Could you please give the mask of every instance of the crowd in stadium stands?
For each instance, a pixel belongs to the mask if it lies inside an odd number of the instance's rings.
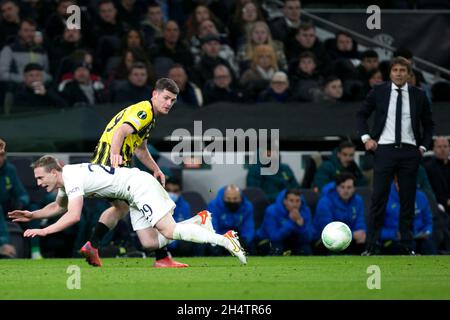
[[[6,106],[10,112],[36,109],[42,106],[60,108],[111,102],[125,104],[148,98],[157,78],[167,76],[175,79],[182,89],[180,100],[183,104],[195,108],[222,101],[251,103],[268,101],[287,102],[351,101],[362,100],[373,86],[387,79],[388,61],[380,61],[377,52],[371,49],[359,51],[357,42],[346,32],[337,32],[334,38],[319,40],[315,26],[302,16],[301,1],[288,0],[278,9],[262,5],[265,1],[246,0],[214,1],[100,0],[96,1],[56,0],[21,1],[1,0],[0,5],[0,106]],[[409,82],[424,89],[430,99],[437,101],[448,99],[447,82],[427,83],[421,71],[413,69]],[[65,23],[71,14],[66,11],[71,4],[81,6],[81,29],[72,29]],[[412,51],[400,47],[394,54],[413,60]]]
[[[347,32],[337,32],[334,38],[321,40],[317,36],[315,26],[302,16],[300,0],[286,0],[278,11],[261,6],[262,1],[249,0],[221,1],[96,0],[44,0],[26,1],[0,0],[0,106],[13,112],[37,110],[41,107],[57,109],[104,103],[117,103],[124,106],[150,98],[154,82],[161,77],[170,77],[181,88],[177,99],[182,105],[197,108],[218,102],[317,102],[362,101],[373,86],[389,79],[389,61],[381,61],[375,49],[359,51],[357,42]],[[269,176],[260,175],[262,164],[250,165],[244,190],[234,185],[224,185],[206,208],[212,212],[214,229],[221,234],[231,228],[237,230],[245,247],[251,254],[330,254],[320,243],[320,232],[328,222],[339,220],[348,223],[355,239],[345,253],[359,253],[363,250],[366,227],[364,221],[371,182],[371,161],[360,168],[354,160],[355,145],[344,141],[331,155],[318,161],[310,161],[302,181],[298,181],[290,167],[281,162],[277,174]],[[414,228],[417,250],[420,254],[450,253],[450,172],[448,139],[437,138],[434,147],[434,156],[419,169]],[[0,257],[19,257],[8,230],[6,213],[12,209],[32,209],[53,201],[51,193],[41,202],[31,201],[12,163],[6,160],[6,143],[0,139]],[[87,201],[80,224],[59,234],[41,239],[31,238],[28,256],[35,258],[76,256],[108,202]],[[139,245],[126,219],[106,237],[101,251],[103,255],[139,255]],[[398,237],[398,187],[393,183],[381,237],[385,253],[395,254]],[[422,73],[414,67],[409,79],[410,85],[422,87],[431,101],[449,101],[449,82],[427,83]],[[166,189],[177,205],[174,215],[178,222],[195,214],[191,203],[183,195],[182,182],[168,174]],[[175,242],[169,246],[176,255],[222,255],[220,248]],[[67,7],[78,4],[81,8],[81,29],[71,29],[65,24],[69,15]],[[402,56],[413,62],[413,53],[406,48],[399,48],[393,56]],[[34,227],[29,224],[20,228]]]

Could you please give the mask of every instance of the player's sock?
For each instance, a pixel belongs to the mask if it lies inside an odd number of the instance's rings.
[[[176,240],[181,240],[193,242],[198,243],[207,243],[221,246],[226,248],[228,240],[223,236],[212,232],[203,228],[198,225],[194,224],[183,224],[177,223],[172,237]]]
[[[95,229],[93,234],[90,240],[92,247],[97,248],[98,248],[100,243],[103,238],[110,230],[106,225],[101,222],[98,222]]]
[[[164,247],[156,250],[155,251],[155,258],[156,260],[160,260],[165,258],[169,256],[168,248]],[[159,238],[158,239],[159,241]]]

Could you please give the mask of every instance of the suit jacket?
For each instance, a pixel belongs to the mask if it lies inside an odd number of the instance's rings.
[[[360,137],[365,134],[369,134],[371,138],[377,141],[380,137],[385,126],[389,105],[391,89],[391,82],[386,82],[376,86],[369,92],[363,105],[357,114],[357,130]],[[432,115],[431,108],[424,91],[416,87],[408,85],[411,119],[413,132],[417,146],[423,146],[428,149],[430,147],[434,130],[434,123],[432,119]],[[374,126],[370,132],[367,120],[375,110]]]

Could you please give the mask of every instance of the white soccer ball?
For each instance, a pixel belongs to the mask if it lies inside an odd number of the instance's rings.
[[[346,249],[350,244],[352,240],[352,233],[349,227],[345,223],[339,222],[332,222],[327,224],[323,230],[321,236],[322,241],[325,247],[330,250],[336,252],[342,251]]]

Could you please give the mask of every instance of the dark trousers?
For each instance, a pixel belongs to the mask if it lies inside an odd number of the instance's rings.
[[[401,240],[400,244],[407,250],[412,250],[413,246],[413,224],[415,204],[417,171],[421,158],[420,150],[416,146],[403,144],[399,146],[389,145],[379,145],[374,154],[374,175],[372,201],[369,214],[366,216],[367,232],[367,245],[369,250],[375,249],[379,238],[380,232],[384,224],[386,208],[394,175],[396,174],[398,179],[400,204],[399,229]]]

